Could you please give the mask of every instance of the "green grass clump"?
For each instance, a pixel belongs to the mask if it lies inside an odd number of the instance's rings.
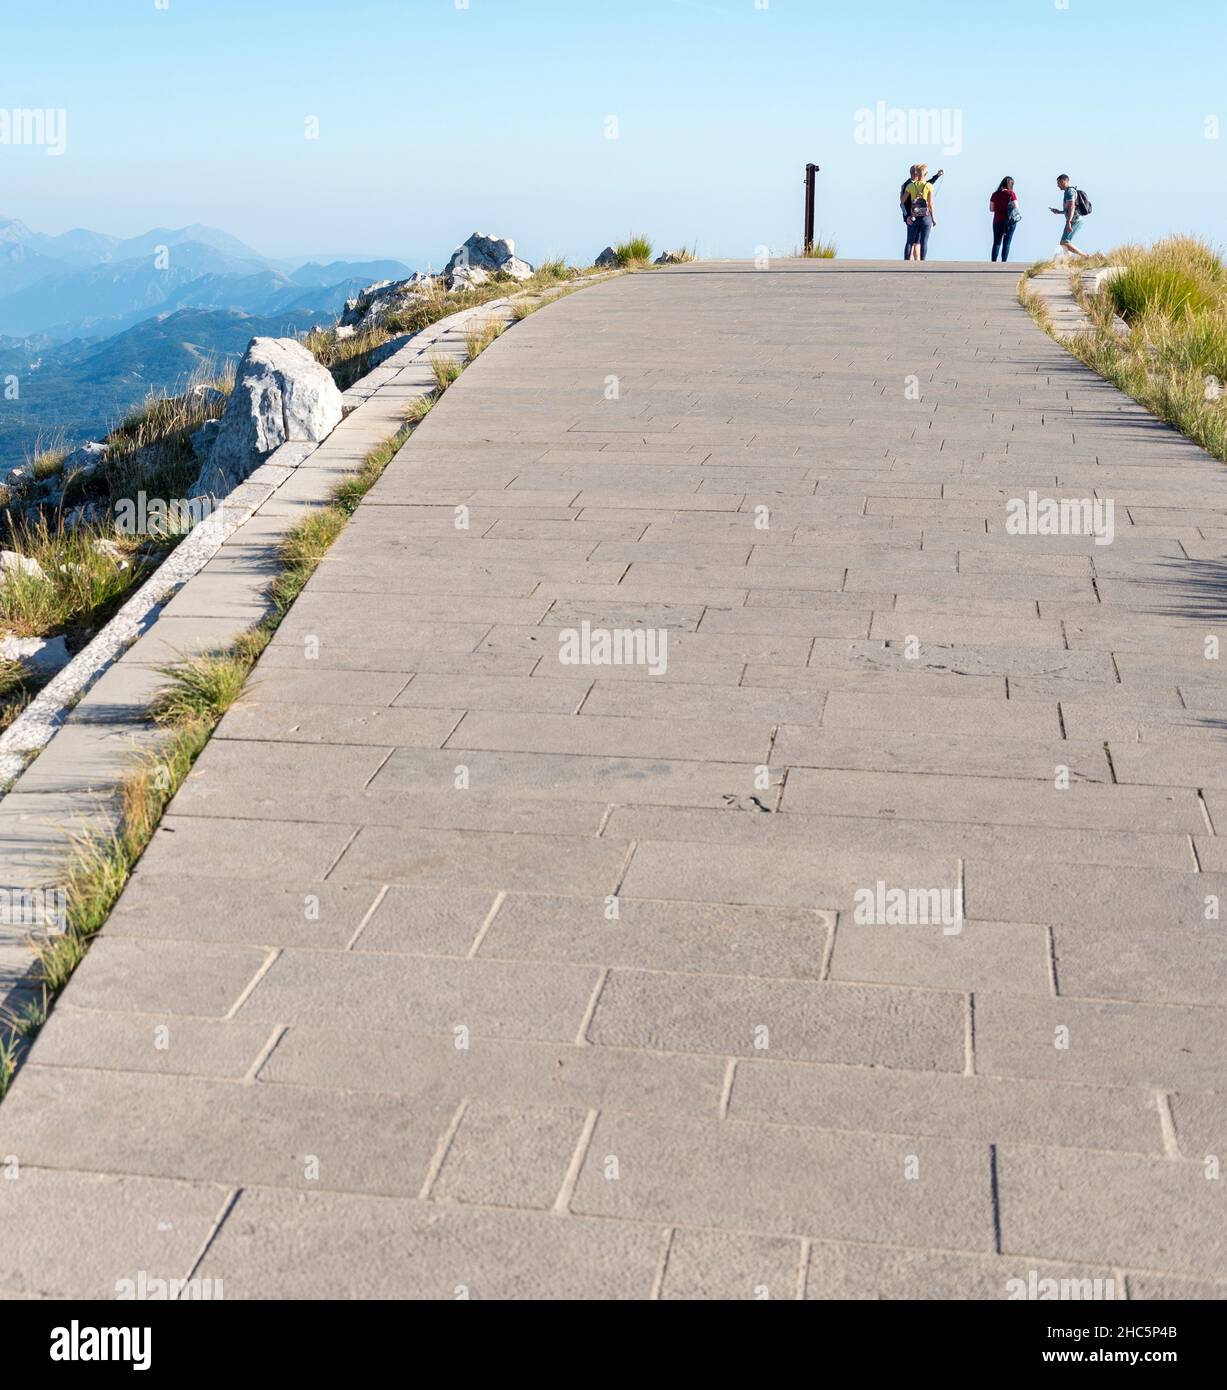
[[[815,240],[809,248],[803,251],[803,256],[807,258],[824,259],[835,259],[837,255],[837,245],[833,240],[820,238]]]
[[[1093,329],[1064,341],[1070,352],[1144,406],[1217,457],[1227,462],[1227,267],[1208,245],[1192,237],[1174,236],[1148,247],[1125,246],[1095,260],[1122,268],[1093,294],[1083,294],[1080,277],[1075,279],[1076,293]],[[1035,297],[1020,291],[1020,299],[1050,332],[1052,324],[1042,316]]]
[[[436,353],[431,355],[429,361],[440,393],[444,391],[458,379],[463,368],[461,363],[448,356]]]
[[[623,268],[641,266],[649,263],[654,249],[650,240],[642,234],[632,234],[615,246],[614,250],[618,265]]]
[[[103,624],[142,581],[154,561],[132,538],[113,534],[108,526],[85,526],[68,531],[60,518],[11,519],[4,546],[38,563],[43,573],[8,572],[0,583],[0,631],[27,638],[66,634],[70,639],[83,637]],[[108,541],[108,550],[97,548],[98,540]],[[117,557],[107,552],[111,547],[123,552]]]

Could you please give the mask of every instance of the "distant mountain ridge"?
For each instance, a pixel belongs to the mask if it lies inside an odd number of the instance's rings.
[[[34,232],[20,220],[0,218],[0,475],[52,440],[73,444],[100,433],[153,390],[176,390],[203,360],[220,367],[240,356],[252,335],[286,336],[337,318],[347,299],[374,281],[407,277],[412,268],[397,260],[274,261],[222,230],[197,224],[177,229],[157,228],[126,239],[80,228],[53,235]]]

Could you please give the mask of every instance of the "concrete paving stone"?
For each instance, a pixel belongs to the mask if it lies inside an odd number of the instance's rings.
[[[584,1111],[524,1107],[510,1108],[477,1101],[466,1108],[429,1195],[433,1200],[494,1206],[550,1210],[563,1186],[569,1164],[583,1131],[586,1117]]]
[[[264,702],[257,705],[234,705],[216,732],[217,738],[259,743],[284,742],[324,745],[374,745],[385,749],[395,746],[441,747],[465,714],[463,709],[414,708],[311,702]]]
[[[1221,1219],[1221,1186],[1205,1179],[1201,1164],[1068,1149],[1016,1149],[1006,1146],[998,1154],[998,1194],[1003,1251],[1052,1258],[1144,1265],[1154,1270],[1212,1276],[1223,1269],[1227,1255],[1227,1225]]]
[[[525,714],[476,711],[466,714],[447,740],[448,750],[507,751],[600,756],[678,759],[709,759],[756,764],[766,761],[772,724],[764,717],[705,721],[701,724],[665,719],[651,719],[627,716]]]
[[[727,1224],[764,1232],[836,1239],[852,1237],[990,1251],[993,1237],[987,1146],[931,1140],[762,1127],[725,1121],[664,1120],[605,1113],[598,1120],[570,1207],[575,1214],[696,1225],[716,1201]]]
[[[159,618],[159,623],[167,619],[228,619],[254,627],[273,610],[267,594],[270,576],[266,573],[241,573],[232,569],[226,572],[198,573],[167,603]]]
[[[174,815],[166,815],[141,858],[147,874],[215,877],[221,875],[240,881],[293,878],[316,881],[324,877],[353,837],[356,827],[333,824],[313,825],[299,822],[260,820],[258,835],[254,833],[254,823],[248,820]]]
[[[416,673],[391,702],[395,708],[485,710],[503,713],[574,714],[583,703],[594,683],[586,676],[572,681],[560,676],[548,681],[516,676],[451,675],[428,672]]]
[[[273,670],[346,671],[368,671],[411,674],[427,671],[446,674],[470,672],[476,674],[530,675],[540,659],[537,653],[493,655],[470,652],[452,652],[426,647],[340,645],[330,642],[317,648],[301,644],[269,647],[261,657],[260,673]]]
[[[545,883],[573,893],[613,893],[628,854],[628,845],[591,838],[475,831],[426,831],[417,832],[409,842],[398,828],[387,826],[364,826],[346,850],[331,875],[340,882],[359,880],[389,883],[465,885],[497,891],[539,891]]]
[[[961,1072],[964,1065],[964,1002],[954,994],[884,987],[639,972],[619,969],[609,973],[587,1034],[596,1045],[647,1047],[658,1050],[746,1056],[769,1049],[770,1055],[788,1059]]]
[[[453,1036],[427,1037],[387,1028],[377,1032],[346,1028],[342,1031],[294,1026],[285,1031],[259,1073],[260,1084],[324,1087],[406,1096],[458,1105],[463,1098],[504,1104],[510,1098],[526,1105],[581,1111],[610,1108],[649,1114],[717,1115],[725,1082],[726,1060],[631,1050],[517,1040],[501,1036],[471,1036],[461,1048]]]
[[[1145,931],[1162,922],[1164,930],[1207,928],[1207,895],[1227,896],[1227,875],[1187,871],[1095,865],[1075,866],[1031,861],[1022,865],[1000,860],[969,859],[965,866],[965,910],[973,916],[985,916],[989,910],[1002,921],[1026,921],[1065,926],[1096,926]]]
[[[7,1099],[0,1120],[0,1145],[35,1166],[221,1183],[409,1195],[419,1191],[451,1115],[445,1106],[388,1107],[379,1097],[306,1088],[245,1085],[203,1078],[30,1066],[23,1067],[21,1089]]]
[[[64,991],[63,1001],[78,1009],[102,1009],[128,1013],[163,1013],[222,1019],[234,1008],[270,958],[268,950],[226,945],[113,938],[105,932],[92,946],[93,961],[90,971],[77,974]]]
[[[1164,784],[1182,787],[1216,789],[1216,797],[1207,799],[1213,817],[1213,807],[1217,794],[1227,789],[1227,763],[1212,755],[1211,749],[1217,750],[1222,744],[1212,743],[1206,748],[1191,739],[1132,744],[1126,740],[1110,740],[1113,767],[1118,781],[1125,784],[1148,785]]]
[[[456,956],[466,956],[495,905],[496,893],[478,890],[417,888],[391,886],[380,898],[353,943],[352,949],[372,952]]]
[[[1148,1001],[1153,1003],[1221,1005],[1227,998],[1227,964],[1222,951],[1217,922],[1202,922],[1183,929],[1164,917],[1152,931],[1128,930],[1127,919],[1106,927],[1087,921],[1055,928],[1053,952],[1059,993],[1075,997]]]
[[[1159,1116],[1153,1098],[1143,1088],[1114,1088],[927,1072],[913,1072],[768,1061],[738,1061],[728,1105],[728,1117],[749,1122],[1016,1144],[1100,1149],[1158,1155],[1164,1152]]]
[[[1103,1002],[1062,998],[1046,1000],[985,993],[975,996],[975,1053],[977,1074],[1036,1078],[1105,1085],[1142,1085],[1165,1088],[1211,1089],[1220,1085],[1227,1056],[1227,1009],[1196,1009],[1132,1002]]]
[[[820,979],[831,915],[814,911],[656,902],[618,896],[617,919],[608,919],[606,899],[512,894],[502,903],[477,952],[479,958],[561,960],[632,968],[806,979]]]
[[[928,988],[1002,992],[1046,996],[1050,993],[1048,939],[1043,927],[1030,924],[964,921],[950,925],[859,925],[850,913],[841,916],[829,965],[829,979],[905,985]]]
[[[1052,1263],[1026,1256],[958,1254],[923,1250],[817,1241],[810,1246],[805,1298],[823,1301],[901,1299],[932,1301],[1025,1299],[1034,1279],[1035,1290],[1054,1288],[1054,1296],[1064,1288],[1068,1297],[1125,1300],[1125,1282],[1117,1271],[1105,1264],[1099,1266]],[[1056,1281],[1052,1286],[1039,1284],[1043,1280]]]
[[[649,1297],[663,1244],[661,1231],[632,1223],[557,1219],[553,1214],[484,1210],[418,1202],[306,1193],[244,1191],[203,1260],[198,1275],[222,1280],[228,1297],[316,1299],[426,1298],[610,1300]],[[397,1241],[387,1241],[388,1230],[399,1232]],[[382,1251],[380,1259],[371,1259],[373,1248]]]
[[[894,887],[957,890],[960,879],[957,857],[938,853],[907,854],[869,853],[859,849],[816,852],[812,846],[706,844],[688,841],[646,842],[639,844],[623,879],[621,891],[639,897],[698,902],[726,902],[851,910],[855,894],[882,881]]]
[[[576,628],[586,621],[594,627],[613,628],[665,628],[673,632],[694,632],[704,612],[702,604],[674,603],[640,603],[634,601],[634,595],[619,595],[610,601],[595,595],[590,598],[555,600],[540,622],[550,628]]]
[[[1227,1149],[1227,1106],[1221,1089],[1214,1093],[1180,1092],[1170,1097],[1177,1142],[1182,1154],[1192,1162],[1204,1164],[1206,1181],[1217,1182],[1221,1177],[1222,1157]],[[1205,1162],[1209,1158],[1216,1158],[1220,1161],[1216,1169]]]
[[[242,1081],[271,1040],[271,1030],[265,1024],[242,1024],[235,1020],[211,1021],[163,1012],[137,1013],[101,1012],[59,1001],[39,1033],[29,1059],[35,1066],[209,1077]]]
[[[600,975],[595,968],[571,965],[449,959],[368,953],[285,952],[273,964],[240,1009],[240,1020],[331,1026],[399,1027],[418,1034],[452,1034],[455,1028],[466,1028],[471,1035],[571,1042],[575,1038]]]
[[[768,607],[720,609],[708,608],[699,627],[700,636],[732,634],[770,637],[776,634],[788,634],[812,637],[857,639],[868,637],[871,613],[868,605],[856,606],[842,595],[831,595],[828,603],[823,597],[803,608]]]
[[[391,706],[412,677],[401,672],[269,669],[248,681],[241,698],[243,707],[270,705],[321,705]]]
[[[1141,825],[1156,834],[1189,834],[1207,829],[1194,791],[1177,787],[1131,787],[1074,780],[1062,791],[1054,783],[1021,780],[1018,773],[1003,777],[934,776],[910,772],[820,770],[794,767],[789,772],[782,803],[785,810],[817,815],[837,808],[842,815],[932,821],[1131,832]]]
[[[20,1178],[0,1184],[0,1220],[6,1236],[0,1247],[0,1287],[10,1296],[41,1299],[115,1299],[125,1280],[137,1281],[141,1271],[156,1279],[185,1279],[230,1198],[225,1188],[205,1183],[191,1184],[140,1177],[60,1172],[22,1164]]]
[[[1112,778],[1102,744],[1064,740],[1020,739],[1007,745],[994,738],[952,734],[883,732],[870,743],[855,730],[782,725],[772,750],[772,765],[850,771],[917,773],[1040,780],[1055,783],[1058,768],[1066,768],[1070,782],[1108,783]]]
[[[322,789],[337,795],[362,790],[387,759],[394,745],[331,744],[326,757],[317,749],[304,745],[275,741],[244,740],[240,748],[224,737],[213,739],[201,753],[178,795],[201,806],[231,802],[233,810],[241,813],[243,798],[232,793],[270,785],[290,794]],[[242,789],[229,784],[235,767],[244,769],[246,785]]]
[[[756,688],[675,684],[649,686],[644,683],[606,682],[599,674],[583,706],[583,716],[655,717],[685,720],[756,718],[761,720],[818,723],[825,697],[824,690],[787,690],[762,686]]]
[[[1202,870],[1220,873],[1227,872],[1227,839],[1219,837],[1196,836],[1193,840],[1198,863]]]
[[[671,1236],[660,1296],[663,1300],[746,1300],[763,1301],[796,1299],[800,1283],[803,1244],[795,1239],[711,1230],[674,1229]]]
[[[948,728],[959,735],[998,733],[1002,736],[1026,739],[1058,739],[1062,733],[1056,705],[966,698],[947,700],[919,695],[895,695],[834,691],[828,697],[823,715],[822,726],[844,729],[926,733],[936,729]]]
[[[81,792],[109,791],[131,771],[146,751],[156,745],[159,735],[150,725],[136,722],[106,722],[66,723],[21,777],[20,794],[69,794]]]
[[[193,657],[227,649],[252,624],[246,618],[166,617],[160,619],[124,653],[124,661],[156,667],[179,663]]]
[[[377,889],[369,885],[345,885],[302,878],[297,883],[265,879],[236,881],[224,876],[161,875],[151,872],[132,877],[108,920],[105,939],[124,937],[273,947],[288,946],[338,950],[346,947],[375,901]]]

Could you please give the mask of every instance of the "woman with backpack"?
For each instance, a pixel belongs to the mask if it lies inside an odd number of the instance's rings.
[[[903,257],[905,261],[926,260],[929,234],[936,225],[933,202],[934,183],[927,178],[927,165],[922,163],[915,166],[915,177],[904,187],[903,204],[906,213],[907,239]]]
[[[997,190],[990,196],[989,205],[993,218],[993,243],[991,259],[997,263],[999,256],[1002,263],[1007,262],[1013,236],[1021,215],[1018,209],[1018,200],[1014,191],[1014,178],[1007,176],[1001,180]]]

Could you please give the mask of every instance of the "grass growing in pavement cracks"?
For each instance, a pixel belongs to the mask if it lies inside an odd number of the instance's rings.
[[[172,799],[221,718],[240,695],[250,671],[294,601],[362,499],[431,408],[435,398],[425,398],[412,406],[402,428],[366,455],[360,470],[334,487],[331,504],[311,512],[286,535],[279,548],[281,568],[269,587],[272,613],[228,648],[161,669],[169,682],[152,701],[150,716],[166,735],[156,748],[143,756],[120,788],[118,826],[111,833],[85,835],[73,840],[66,876],[68,911],[66,930],[35,942],[37,1000],[0,1019],[0,1099],[5,1095],[25,1049],[45,1020],[51,1002],[69,979],[105,921]]]
[[[808,250],[803,250],[801,255],[805,258],[824,259],[835,259],[837,255],[837,245],[833,240],[817,239],[812,244]]]
[[[1095,263],[1123,267],[1120,274],[1107,280],[1095,294],[1084,294],[1076,280],[1078,298],[1094,329],[1064,343],[1074,355],[1138,402],[1218,458],[1227,462],[1227,266],[1208,245],[1192,237],[1174,236],[1148,247],[1127,246],[1095,259]],[[1034,299],[1022,300],[1036,314]],[[1117,317],[1124,322],[1127,332],[1120,332]]]
[[[440,354],[432,354],[429,360],[439,391],[443,393],[459,376],[462,369],[460,363],[450,357]]]

